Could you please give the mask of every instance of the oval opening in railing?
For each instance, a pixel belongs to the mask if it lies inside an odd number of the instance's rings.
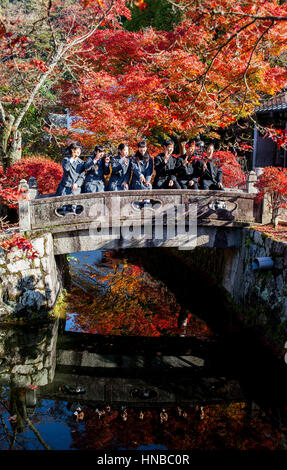
[[[162,202],[160,200],[148,199],[144,199],[140,200],[137,200],[132,202],[132,205],[133,209],[137,210],[141,210],[145,208],[148,209],[158,210],[162,206]]]
[[[238,203],[230,200],[221,200],[215,199],[210,201],[206,204],[198,203],[198,207],[197,216],[204,218],[220,219],[227,220],[234,220],[236,211],[238,207]]]
[[[63,217],[67,216],[72,215],[76,216],[81,214],[83,212],[84,208],[82,205],[70,204],[68,205],[64,205],[55,209],[55,214],[59,217]]]

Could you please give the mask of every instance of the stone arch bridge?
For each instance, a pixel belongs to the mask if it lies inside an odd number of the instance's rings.
[[[128,191],[108,192],[55,197],[54,195],[38,196],[34,181],[27,184],[24,179],[21,184],[27,195],[19,203],[20,231],[25,232],[32,236],[48,232],[52,234],[55,255],[100,249],[136,248],[151,247],[177,247],[181,249],[191,249],[197,246],[230,248],[241,246],[241,228],[250,224],[265,223],[270,220],[270,214],[265,201],[258,202],[253,193],[235,191],[174,190]],[[62,207],[76,207],[76,213],[68,212],[63,216],[59,216]]]

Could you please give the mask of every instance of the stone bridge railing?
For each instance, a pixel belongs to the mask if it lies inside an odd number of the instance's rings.
[[[256,201],[255,194],[239,191],[174,190],[170,189],[159,190],[106,192],[55,197],[55,195],[37,196],[37,188],[23,180],[22,184],[28,193],[19,203],[20,229],[22,233],[28,232],[32,236],[47,232],[53,235],[54,255],[101,249],[107,250],[111,249],[155,247],[176,247],[182,249],[191,249],[196,246],[217,247],[240,247],[241,231],[236,229],[248,224],[265,223],[271,219],[265,203]],[[68,210],[74,208],[77,212],[63,211],[64,206]]]
[[[191,206],[197,210],[193,213],[197,220],[197,224],[226,225],[232,226],[244,223],[266,223],[269,216],[264,203],[258,203],[255,199],[255,195],[242,192],[222,191],[184,190],[164,190],[107,192],[55,197],[54,195],[34,198],[36,191],[32,188],[27,191],[30,195],[30,200],[24,199],[19,202],[20,230],[30,232],[47,230],[53,233],[85,228],[100,217],[103,223],[109,226],[129,220],[140,223],[146,215],[155,218],[164,215],[169,218],[170,211],[176,207],[183,207],[183,214],[187,215]],[[73,205],[77,207],[77,214],[68,212],[62,217],[56,214],[56,210],[68,205]]]

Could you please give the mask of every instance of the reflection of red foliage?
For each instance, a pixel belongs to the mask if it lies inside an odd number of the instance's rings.
[[[211,450],[231,449],[244,450],[252,449],[261,450],[265,449],[274,450],[278,448],[282,435],[277,431],[266,421],[260,418],[251,418],[247,415],[244,403],[234,403],[227,405],[212,405],[204,407],[204,414],[202,418],[195,407],[187,406],[183,416],[179,414],[176,407],[166,409],[168,419],[165,423],[160,423],[160,409],[143,409],[143,419],[139,419],[140,409],[127,408],[127,422],[121,419],[118,411],[113,411],[99,419],[94,410],[89,409],[85,410],[85,428],[82,433],[78,430],[72,433],[73,442],[71,447],[79,449],[116,449],[120,447],[128,449],[136,449],[143,445],[164,445],[167,449],[178,450],[186,450],[190,449]]]
[[[83,285],[83,278],[87,278],[86,293],[83,297],[83,291],[76,286],[69,295],[69,311],[77,312],[73,319],[77,330],[107,335],[111,334],[120,335],[158,336],[163,335],[176,335],[180,333],[177,324],[180,308],[175,297],[162,282],[154,279],[140,267],[136,265],[128,265],[126,261],[122,259],[110,258],[113,264],[110,269],[88,266],[84,270],[75,270],[73,276],[80,276],[80,285]],[[188,320],[192,334],[200,336],[212,334],[204,323],[189,313]],[[90,278],[96,279],[96,284],[91,285]]]

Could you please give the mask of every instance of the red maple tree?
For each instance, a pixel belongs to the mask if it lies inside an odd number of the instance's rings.
[[[180,141],[209,129],[229,126],[233,122],[252,113],[264,94],[273,94],[282,89],[287,80],[287,71],[283,68],[272,65],[271,59],[286,49],[284,37],[286,25],[287,6],[271,1],[240,0],[235,4],[222,0],[211,2],[195,2],[180,0],[173,3],[183,10],[183,19],[171,32],[155,31],[151,28],[135,33],[122,30],[99,29],[88,41],[79,55],[82,60],[82,69],[74,69],[77,81],[63,83],[63,100],[83,120],[76,124],[94,133],[84,137],[91,141],[108,140],[118,141],[124,139],[135,141],[144,136],[152,137],[167,133]]]
[[[272,218],[271,222],[276,226],[278,222],[278,218],[279,214],[281,208],[286,208],[287,202],[287,168],[275,167],[269,166],[271,167],[265,167],[262,173],[259,177],[256,185],[259,191],[257,197],[260,201],[266,196],[268,205],[272,212]]]

